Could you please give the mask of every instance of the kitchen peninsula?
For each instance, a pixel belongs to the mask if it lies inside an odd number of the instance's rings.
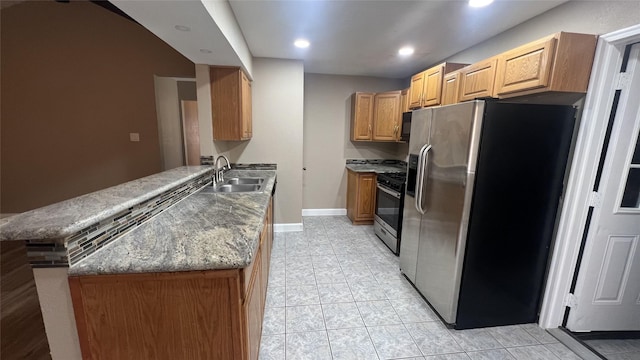
[[[275,170],[231,170],[225,173],[225,178],[264,178],[261,189],[253,192],[223,193],[199,190],[210,182],[213,168],[208,166],[175,169],[15,216],[0,228],[3,241],[27,240],[30,254],[35,254],[34,244],[52,243],[68,251],[69,281],[83,359],[144,358],[165,359],[188,358],[215,359],[257,359],[269,266],[270,250],[273,237],[272,194],[276,179]],[[29,258],[34,266],[42,266],[55,255]],[[61,266],[61,259],[57,259],[56,266]]]

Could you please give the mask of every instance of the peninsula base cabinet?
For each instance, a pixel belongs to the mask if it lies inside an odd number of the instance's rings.
[[[347,193],[347,215],[353,224],[373,224],[375,212],[376,198],[376,173],[358,173],[347,169],[348,176]]]
[[[260,238],[260,244],[251,264],[247,268],[182,272],[84,276],[69,277],[69,281],[77,327],[83,359],[147,359],[258,360],[268,276],[268,267],[272,240],[272,214],[270,205]]]

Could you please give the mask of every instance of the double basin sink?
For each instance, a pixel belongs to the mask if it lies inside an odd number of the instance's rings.
[[[201,192],[210,193],[226,193],[249,192],[258,192],[263,190],[265,178],[240,178],[237,177],[233,178],[226,179],[221,183],[214,186],[207,186],[202,189]]]

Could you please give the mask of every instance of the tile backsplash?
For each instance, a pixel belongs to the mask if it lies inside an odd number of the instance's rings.
[[[28,258],[33,267],[56,267],[73,265],[119,237],[153,217],[189,195],[197,191],[211,181],[211,173],[206,173],[152,198],[92,225],[58,242],[35,240],[27,240],[27,246]]]
[[[236,163],[232,163],[231,166],[232,169],[243,170],[277,170],[277,164],[267,163],[252,163],[248,164]],[[215,160],[215,156],[201,156],[200,161],[201,165],[214,165]]]
[[[403,166],[403,167],[407,165],[405,161],[392,159],[347,159],[345,164],[369,164],[390,165],[394,165]]]

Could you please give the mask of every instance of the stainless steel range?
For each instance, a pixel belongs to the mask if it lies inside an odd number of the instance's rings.
[[[406,173],[401,172],[395,173],[382,173],[377,175],[377,184],[376,207],[374,219],[374,230],[376,234],[390,249],[394,254],[399,255],[400,245],[400,238],[402,223],[402,214],[404,206],[404,190],[406,178]]]

